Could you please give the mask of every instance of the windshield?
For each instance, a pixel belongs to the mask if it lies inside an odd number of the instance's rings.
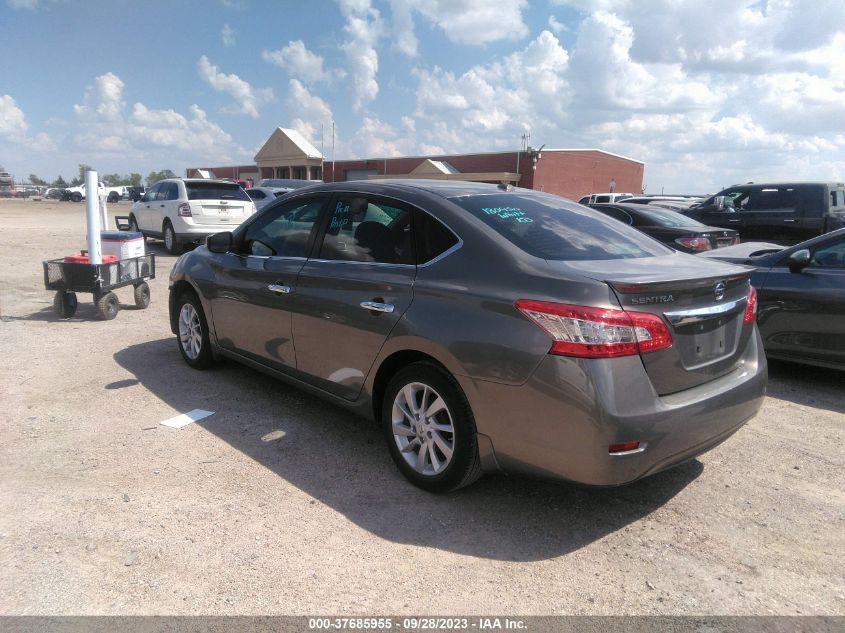
[[[481,220],[511,242],[527,253],[547,260],[600,260],[636,258],[663,255],[674,252],[638,231],[604,215],[556,196],[537,193],[504,193],[499,194],[458,197],[451,200]]]
[[[239,185],[234,183],[230,184],[224,183],[202,182],[186,182],[185,184],[189,200],[209,200],[232,199],[237,200],[250,201],[249,197]]]

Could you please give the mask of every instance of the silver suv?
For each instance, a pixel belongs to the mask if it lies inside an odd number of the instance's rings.
[[[129,217],[130,230],[141,232],[144,236],[163,239],[169,253],[177,255],[187,243],[203,243],[206,237],[222,230],[232,230],[257,210],[254,203],[237,183],[221,180],[172,178],[160,181],[153,185],[132,208]]]

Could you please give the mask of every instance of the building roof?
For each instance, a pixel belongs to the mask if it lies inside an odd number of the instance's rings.
[[[257,163],[263,161],[270,161],[280,159],[299,159],[304,158],[321,160],[323,156],[304,136],[295,130],[278,127],[271,135],[254,157]]]

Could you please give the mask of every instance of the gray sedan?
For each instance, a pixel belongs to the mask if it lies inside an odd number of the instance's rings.
[[[238,360],[379,422],[395,464],[411,482],[429,491],[444,492],[469,484],[485,472],[522,472],[596,485],[621,485],[685,461],[721,443],[758,411],[766,388],[766,362],[755,321],[756,299],[747,268],[675,252],[634,229],[560,197],[514,187],[450,181],[391,180],[325,184],[290,193],[247,220],[237,230],[210,236],[206,245],[178,258],[170,277],[170,320],[183,359],[199,370],[221,357]]]

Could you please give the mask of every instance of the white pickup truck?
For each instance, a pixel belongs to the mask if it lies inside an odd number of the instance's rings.
[[[99,192],[104,194],[107,198],[107,202],[112,203],[118,202],[127,190],[127,187],[123,186],[113,187],[106,187],[103,182],[98,182],[98,188]],[[81,186],[67,188],[71,195],[71,199],[75,202],[79,202],[86,198],[86,188],[84,182]]]

